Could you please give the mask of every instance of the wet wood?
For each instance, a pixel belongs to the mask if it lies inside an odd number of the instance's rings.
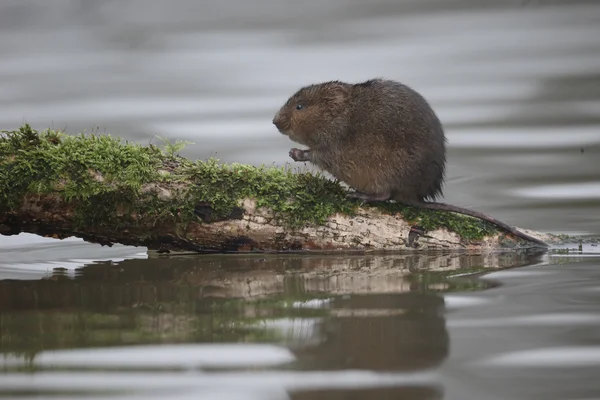
[[[144,215],[135,216],[136,223],[129,226],[123,226],[117,232],[101,220],[92,225],[78,227],[71,209],[72,205],[60,196],[50,194],[27,197],[18,209],[0,214],[0,234],[11,235],[25,232],[60,238],[73,236],[82,238],[87,241],[109,246],[115,243],[144,247],[161,252],[178,251],[189,251],[203,253],[226,252],[290,252],[309,251],[342,252],[355,251],[364,252],[385,251],[452,250],[490,251],[529,247],[539,247],[538,243],[528,242],[501,231],[480,240],[466,240],[455,232],[442,228],[429,232],[421,232],[398,215],[387,214],[375,208],[360,208],[354,216],[337,214],[330,217],[324,225],[309,225],[299,229],[289,229],[277,223],[270,210],[256,207],[256,202],[247,198],[228,218],[207,222],[201,220],[184,224],[164,222],[155,226],[151,221],[144,221]],[[530,235],[549,242],[558,239],[550,235],[526,231]],[[205,216],[210,214],[208,205],[203,205],[201,213]]]

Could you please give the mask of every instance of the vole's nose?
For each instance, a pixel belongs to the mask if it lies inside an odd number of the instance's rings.
[[[279,112],[277,112],[272,121],[272,122],[279,130],[281,127],[282,122],[281,113]]]

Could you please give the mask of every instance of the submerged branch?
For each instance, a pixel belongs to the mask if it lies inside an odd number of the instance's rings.
[[[105,245],[117,243],[147,247],[152,250],[210,252],[266,252],[314,250],[323,251],[388,251],[426,249],[449,249],[494,250],[504,248],[539,247],[538,243],[519,238],[482,220],[449,212],[417,209],[393,203],[363,205],[347,198],[345,187],[319,174],[292,171],[288,168],[260,167],[238,164],[220,164],[216,160],[192,161],[175,155],[172,146],[162,150],[152,145],[145,146],[125,142],[109,135],[85,135],[71,136],[51,130],[38,132],[25,125],[17,131],[3,133],[0,137],[0,234],[8,235],[26,232],[60,238],[74,236]],[[529,232],[535,239],[552,240],[552,236]]]

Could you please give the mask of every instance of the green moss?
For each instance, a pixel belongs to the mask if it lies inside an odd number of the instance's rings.
[[[207,161],[198,161],[192,164],[185,164],[181,170],[184,181],[202,182],[189,190],[194,198],[210,203],[217,215],[229,215],[243,198],[255,198],[259,207],[265,207],[272,210],[280,222],[290,227],[299,227],[309,223],[322,224],[334,213],[353,213],[358,205],[346,199],[344,189],[338,184],[318,174],[298,173],[286,167],[257,167],[235,163],[229,164],[220,164],[214,158]]]
[[[75,205],[76,218],[82,223],[118,222],[118,218],[113,218],[116,205],[134,204],[142,184],[156,180],[160,151],[153,147],[147,147],[122,141],[109,135],[84,135],[70,136],[49,129],[39,133],[26,124],[17,131],[8,132],[4,131],[0,137],[0,211],[13,209],[18,206],[26,195],[45,194],[59,191],[66,201],[71,201]]]
[[[381,210],[388,213],[393,214],[399,213],[406,221],[422,227],[427,231],[432,231],[444,227],[459,234],[463,238],[469,240],[479,240],[491,235],[497,233],[498,229],[492,224],[486,221],[460,214],[443,211],[426,210],[400,204],[388,202],[378,205]]]
[[[334,213],[353,214],[361,203],[346,198],[346,188],[318,173],[297,172],[285,167],[257,167],[235,163],[223,164],[214,159],[203,161],[190,161],[174,154],[186,143],[166,144],[164,149],[131,143],[109,135],[82,134],[73,136],[50,130],[38,132],[26,124],[16,131],[5,131],[0,134],[0,212],[16,209],[27,195],[57,193],[70,203],[70,210],[74,211],[76,223],[83,226],[100,225],[113,230],[132,225],[133,219],[143,216],[144,221],[169,221],[178,225],[200,220],[199,205],[210,208],[211,220],[228,217],[233,214],[243,198],[255,198],[259,207],[271,208],[279,223],[292,229],[309,224],[321,224]],[[420,210],[391,203],[372,205],[388,213],[400,212],[405,218],[430,231],[444,226],[467,239],[478,239],[496,231],[492,225],[476,219],[451,213]],[[148,196],[147,187],[158,184],[170,192],[183,190],[182,194],[169,196],[162,200],[155,192]]]
[[[80,224],[115,224],[114,229],[127,224],[127,218],[133,214],[156,219],[167,218],[175,222],[188,222],[198,220],[197,206],[204,203],[212,209],[212,219],[230,215],[244,197],[256,198],[258,205],[272,209],[280,222],[290,227],[297,227],[309,223],[321,224],[334,212],[352,213],[358,205],[345,199],[345,190],[339,185],[318,174],[296,173],[289,168],[257,167],[239,164],[220,164],[215,159],[194,162],[175,156],[173,147],[168,144],[164,150],[127,142],[109,135],[82,134],[73,137],[51,130],[37,132],[26,124],[16,131],[4,131],[0,137],[0,211],[10,210],[19,206],[26,195],[57,193],[72,204]],[[185,195],[173,197],[167,201],[162,201],[156,196],[143,196],[142,186],[159,183],[168,188],[185,185]]]

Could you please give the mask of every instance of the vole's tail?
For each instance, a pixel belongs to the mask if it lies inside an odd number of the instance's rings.
[[[515,228],[486,214],[465,208],[444,203],[432,202],[422,202],[413,206],[427,209],[453,212],[470,216],[487,221],[517,237],[521,238],[528,241],[536,243],[544,247],[549,247],[546,243],[536,238],[519,231]]]

